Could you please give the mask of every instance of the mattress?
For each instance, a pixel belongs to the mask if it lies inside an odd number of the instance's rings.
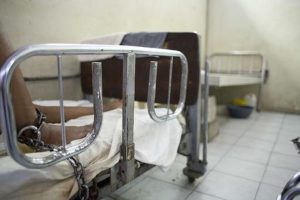
[[[0,178],[1,182],[0,193],[0,199],[67,199],[77,192],[78,188],[73,175],[73,170],[67,161],[63,161],[53,166],[42,169],[27,169],[13,161],[9,156],[0,158]],[[159,166],[163,170],[167,170],[174,161],[177,153],[177,150],[180,140],[182,129],[179,123],[176,119],[161,123],[154,122],[148,115],[147,110],[135,109],[134,128],[135,159],[142,162]],[[80,161],[83,165],[85,170],[84,176],[89,183],[98,173],[115,165],[120,160],[120,147],[122,139],[122,109],[117,109],[104,113],[103,124],[99,135],[88,149],[78,155]],[[66,125],[73,125],[77,126],[89,124],[93,122],[93,116],[85,116],[68,121]],[[159,109],[157,113],[161,114],[167,111],[163,109]],[[31,156],[37,156],[45,153],[32,153]]]
[[[260,84],[261,82],[261,77],[243,75],[237,74],[233,74],[215,73],[209,73],[209,85],[212,86],[222,87],[229,86],[247,85],[256,84]],[[201,71],[201,81],[203,85],[204,83],[204,71]]]

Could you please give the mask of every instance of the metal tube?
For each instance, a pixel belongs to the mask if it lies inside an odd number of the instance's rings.
[[[205,66],[205,72],[204,93],[204,107],[203,116],[204,120],[203,124],[204,126],[204,130],[202,135],[203,143],[203,161],[206,165],[207,163],[207,153],[208,135],[208,108],[209,90],[209,75],[208,77],[209,69],[209,61],[206,61]]]
[[[134,131],[133,132],[134,126],[134,106],[135,84],[135,57],[136,57],[134,53],[131,53],[124,55],[123,62],[123,109],[122,116],[123,114],[122,129],[122,142],[120,150],[121,156],[121,178],[124,183],[128,183],[129,181],[133,180],[135,176],[134,149],[133,137]]]
[[[168,118],[169,114],[170,106],[170,102],[172,87],[172,81],[173,65],[173,57],[171,57],[170,61],[169,74],[169,78],[168,89],[168,93],[167,106],[167,110],[166,119]]]
[[[135,75],[135,54],[133,53],[129,53],[124,56],[123,67],[123,121],[122,125],[123,129],[123,135],[122,139],[125,144],[133,143],[133,139],[134,113],[134,103],[135,83],[134,79]]]
[[[93,94],[94,114],[94,122],[93,127],[92,134],[95,138],[99,133],[101,128],[103,117],[103,106],[102,87],[102,63],[100,62],[93,62],[92,65],[92,78]]]
[[[148,112],[150,116],[155,116],[155,113],[153,113],[155,109],[154,107],[155,103],[155,96],[156,86],[157,70],[157,66],[158,62],[156,61],[151,61],[150,63],[149,80],[148,89],[148,93],[147,102]]]
[[[58,55],[57,58],[57,69],[58,73],[59,89],[60,101],[59,99],[60,109],[60,113],[61,127],[61,131],[62,147],[64,151],[66,148],[67,143],[66,138],[65,122],[64,107],[64,97],[63,84],[61,68],[62,62],[61,55]]]
[[[150,63],[151,67],[150,68],[149,80],[148,91],[148,98],[147,102],[148,108],[148,112],[150,116],[154,121],[159,122],[164,122],[164,121],[176,118],[182,111],[183,110],[186,96],[188,70],[188,66],[187,61],[185,57],[181,57],[182,74],[181,74],[180,95],[176,110],[171,114],[162,116],[158,116],[155,111],[154,104],[155,100],[156,82],[156,73],[157,63],[153,62]]]
[[[281,196],[280,200],[291,200],[295,198],[295,197],[300,195],[300,187],[298,186],[294,186],[296,187],[293,187],[288,190],[283,194],[281,194]]]

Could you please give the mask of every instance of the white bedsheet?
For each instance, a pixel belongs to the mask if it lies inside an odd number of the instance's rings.
[[[67,199],[73,195],[78,189],[73,174],[73,170],[67,161],[61,162],[53,166],[43,169],[26,169],[15,162],[9,157],[4,157],[0,159],[0,178],[1,182],[0,193],[0,199]],[[166,170],[174,161],[176,156],[182,130],[181,126],[177,120],[173,120],[163,123],[156,123],[150,119],[146,110],[135,110],[134,132],[135,152],[135,159],[145,163],[157,165]],[[122,117],[122,109],[118,109],[104,113],[103,123],[100,134],[89,148],[78,156],[85,169],[85,177],[87,181],[90,181],[100,172],[115,165],[120,160],[119,149],[121,143]],[[90,124],[93,120],[93,116],[85,116],[83,117],[69,121],[66,125],[79,125]]]

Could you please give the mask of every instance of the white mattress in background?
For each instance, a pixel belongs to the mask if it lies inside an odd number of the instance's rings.
[[[210,86],[214,86],[221,87],[230,86],[249,85],[256,84],[260,84],[262,80],[260,77],[254,76],[250,76],[239,74],[235,74],[209,73],[208,78],[209,78],[209,82],[208,80]],[[201,83],[204,84],[204,72],[205,71],[201,70]]]
[[[68,199],[76,192],[78,188],[73,175],[73,170],[67,161],[61,162],[53,166],[43,169],[27,169],[17,164],[9,157],[4,157],[0,159],[0,178],[1,182],[0,193],[0,199]],[[157,123],[151,120],[146,110],[135,110],[134,132],[135,152],[135,159],[145,163],[157,165],[166,170],[174,161],[177,153],[177,150],[180,140],[182,129],[179,123],[176,119],[163,123]],[[122,125],[122,109],[118,109],[104,113],[103,123],[100,134],[89,148],[78,156],[85,169],[85,177],[87,181],[91,181],[98,173],[116,164],[120,159],[119,148],[121,143]],[[86,116],[70,121],[66,125],[82,125],[92,123],[93,116]],[[160,112],[165,112],[165,110],[160,110]]]

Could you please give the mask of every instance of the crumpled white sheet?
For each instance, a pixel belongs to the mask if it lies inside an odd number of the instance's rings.
[[[73,175],[73,171],[69,163],[66,161],[61,162],[53,166],[43,169],[26,169],[15,162],[9,157],[0,158],[0,179],[1,183],[0,192],[0,199],[68,199],[79,189]],[[161,123],[157,123],[150,119],[146,110],[141,110],[135,109],[134,131],[135,153],[135,159],[145,163],[157,165],[163,169],[167,169],[174,162],[180,140],[182,129],[179,123],[176,119]],[[103,124],[99,135],[91,146],[78,156],[85,169],[85,177],[88,182],[92,180],[98,173],[115,165],[120,159],[119,149],[122,139],[122,110],[118,109],[104,113]],[[93,116],[85,116],[83,117],[69,121],[67,125],[78,125],[90,124],[93,120]],[[160,110],[160,113],[164,113],[166,110]]]

